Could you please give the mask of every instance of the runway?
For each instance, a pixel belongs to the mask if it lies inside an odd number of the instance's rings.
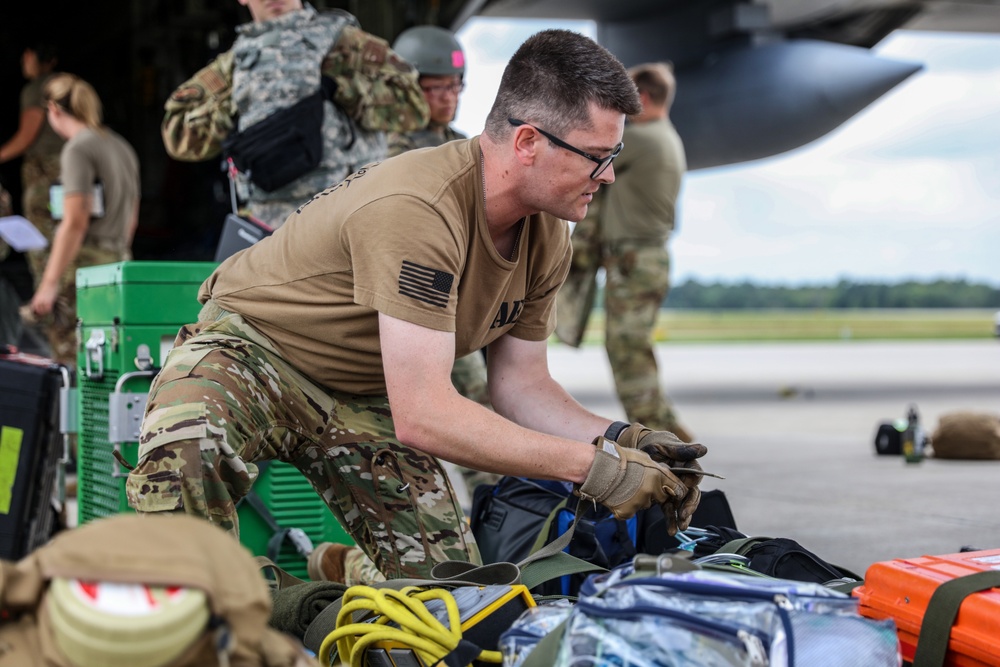
[[[899,457],[877,457],[873,440],[879,423],[904,416],[909,403],[917,404],[923,426],[931,433],[942,414],[960,409],[1000,414],[1000,340],[950,342],[867,342],[724,344],[663,344],[657,348],[661,379],[676,406],[682,423],[709,449],[703,468],[726,476],[726,480],[704,479],[704,488],[720,488],[726,493],[740,529],[747,534],[792,538],[825,559],[862,574],[871,563],[895,558],[958,552],[961,547],[1000,548],[1000,462],[928,460],[908,465]],[[602,346],[573,349],[557,343],[550,348],[550,372],[586,407],[610,418],[625,419],[614,393],[611,373]]]

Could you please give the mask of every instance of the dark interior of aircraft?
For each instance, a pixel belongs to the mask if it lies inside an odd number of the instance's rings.
[[[18,129],[20,90],[26,82],[21,73],[21,52],[30,42],[47,41],[58,46],[60,70],[77,74],[94,85],[104,104],[105,123],[128,140],[139,154],[143,188],[140,221],[133,248],[135,259],[211,260],[230,202],[227,181],[216,160],[189,164],[168,158],[163,148],[159,129],[165,101],[173,89],[234,42],[236,25],[250,20],[250,13],[235,0],[193,1],[159,0],[111,0],[89,3],[42,1],[0,7],[0,90],[4,91],[0,108],[0,142],[6,142]],[[341,8],[356,14],[366,30],[390,40],[407,27],[441,18],[429,2],[400,2],[392,0],[331,2],[311,1],[316,9]],[[17,213],[20,207],[20,158],[0,165],[0,182],[12,193]]]
[[[869,49],[894,29],[921,19],[926,2],[833,2],[820,14],[805,12],[796,2],[731,0],[342,0],[312,0],[316,9],[341,8],[357,16],[363,28],[390,41],[409,26],[429,23],[457,30],[472,17],[589,18],[597,22],[597,39],[629,66],[647,61],[668,60],[674,63],[679,91],[670,115],[685,143],[689,170],[702,169],[756,160],[796,148],[825,135],[920,69],[920,64],[880,58]],[[0,8],[0,85],[5,92],[0,109],[0,141],[5,141],[17,131],[19,91],[25,82],[20,72],[20,54],[28,42],[42,38],[58,45],[61,70],[76,73],[94,85],[105,105],[105,122],[132,143],[140,157],[143,190],[140,222],[133,248],[136,259],[210,260],[229,206],[228,184],[217,160],[187,164],[167,158],[159,132],[164,102],[174,88],[234,42],[236,26],[251,19],[248,11],[235,0],[107,0],[90,4],[40,0]],[[19,159],[0,165],[1,182],[19,199]],[[972,25],[985,25],[977,15]],[[986,0],[992,10],[1000,4]]]

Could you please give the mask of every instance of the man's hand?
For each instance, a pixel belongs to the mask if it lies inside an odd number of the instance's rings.
[[[649,454],[652,460],[665,465],[670,468],[690,468],[692,473],[682,473],[674,472],[687,488],[686,493],[675,502],[664,503],[663,508],[670,536],[688,527],[692,516],[700,501],[701,494],[698,486],[703,476],[696,473],[701,470],[700,464],[695,460],[707,453],[707,448],[699,443],[685,443],[674,434],[668,431],[656,431],[649,429],[638,423],[633,423],[619,434],[617,441],[622,447],[638,449]]]
[[[707,453],[707,448],[699,443],[687,443],[681,440],[674,434],[668,431],[655,431],[637,423],[633,423],[622,431],[615,440],[622,447],[640,449],[648,452],[656,461],[665,462],[672,466],[677,462],[693,461]]]
[[[594,462],[583,484],[574,491],[582,498],[598,502],[609,508],[618,520],[630,518],[640,510],[650,507],[653,503],[675,507],[689,494],[689,487],[663,465],[656,462],[646,453],[640,450],[624,448],[612,441],[599,437],[593,442],[597,447]]]

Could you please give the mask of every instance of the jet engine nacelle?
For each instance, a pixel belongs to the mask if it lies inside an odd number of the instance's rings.
[[[677,70],[678,91],[670,116],[685,144],[689,169],[699,169],[747,161],[775,155],[804,145],[828,133],[923,67],[921,64],[896,61],[880,57],[863,48],[810,40],[791,40],[724,51],[710,57],[700,68]]]

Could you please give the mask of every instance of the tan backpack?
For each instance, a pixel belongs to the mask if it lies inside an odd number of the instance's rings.
[[[268,586],[251,554],[228,534],[206,521],[183,515],[140,515],[120,514],[60,533],[19,562],[0,561],[0,667],[80,667],[124,665],[135,667],[317,667],[299,641],[268,626],[271,600]],[[154,625],[164,616],[128,616],[121,609],[136,598],[134,591],[144,591],[150,601],[167,597],[179,602],[172,621],[186,626]],[[97,592],[104,585],[110,604],[88,616],[77,591]],[[104,628],[96,616],[110,608],[118,627]],[[169,641],[174,635],[184,642]]]
[[[1000,415],[967,411],[959,411],[945,414],[940,417],[938,425],[931,437],[931,445],[934,457],[941,459],[1000,459]]]

